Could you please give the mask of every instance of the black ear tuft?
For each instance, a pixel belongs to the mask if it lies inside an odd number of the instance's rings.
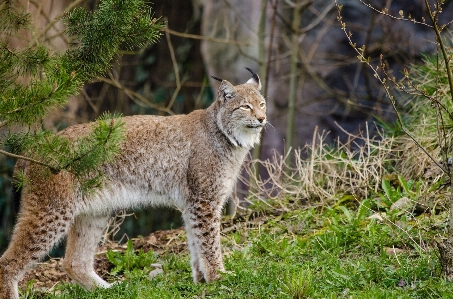
[[[215,76],[211,76],[212,78],[218,81],[222,82],[224,80],[222,79],[221,79]]]
[[[252,84],[256,87],[258,91],[261,90],[261,83],[258,75],[249,68],[246,67],[247,70],[252,73],[252,78],[247,81],[246,83],[248,83]]]
[[[257,83],[261,81],[260,80],[257,74],[249,68],[247,67],[245,67],[252,75],[253,78]]]

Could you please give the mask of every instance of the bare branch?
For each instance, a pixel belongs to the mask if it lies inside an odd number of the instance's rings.
[[[264,96],[266,96],[267,95],[268,83],[270,71],[270,64],[272,56],[273,42],[276,23],[277,10],[278,6],[278,0],[274,0],[272,3],[273,14],[272,16],[271,27],[271,31],[268,48],[268,53],[266,65],[265,78],[265,85],[263,91]]]
[[[310,24],[303,28],[298,30],[299,34],[305,33],[311,30],[315,27],[321,22],[325,19],[326,15],[334,8],[335,4],[333,2],[328,5],[325,8],[318,16],[316,19],[317,20],[312,21]]]
[[[181,88],[181,82],[179,74],[179,71],[173,46],[171,42],[170,36],[168,32],[165,32],[166,34],[167,43],[168,45],[172,61],[176,82],[176,88],[168,105],[167,104],[167,109],[171,109]]]
[[[159,111],[161,111],[169,114],[170,115],[174,115],[174,112],[167,108],[151,103],[147,98],[140,94],[128,88],[123,85],[115,78],[111,75],[110,76],[111,79],[103,78],[105,77],[98,78],[98,80],[109,84],[116,87],[117,88],[124,91],[129,97],[129,98],[135,102],[139,105],[143,105],[143,103],[150,107]],[[136,101],[137,99],[142,102],[142,103]]]
[[[233,40],[225,39],[213,38],[213,37],[197,35],[185,33],[178,32],[170,29],[166,27],[162,30],[166,33],[181,37],[194,39],[203,40],[220,43],[232,44],[244,46],[249,46],[252,44],[245,42],[241,42]]]
[[[69,11],[84,1],[82,0],[75,0],[75,1],[70,4],[70,5],[51,21],[49,19],[46,26],[43,31],[41,31],[37,37],[29,46],[31,46],[34,44],[38,43],[39,39],[43,37],[47,32],[49,29],[53,27],[56,23],[60,21],[63,16]],[[37,5],[34,1],[30,1],[36,5]],[[42,3],[41,1],[38,3]]]
[[[366,3],[362,0],[360,0],[361,3],[366,6],[380,14],[387,16],[393,19],[398,20],[407,21],[416,24],[424,25],[428,27],[432,28],[434,27],[430,25],[425,22],[425,20],[419,21],[418,21],[413,18],[406,18],[401,15],[399,17],[389,14],[387,9],[385,8],[382,10],[380,10],[368,3]]]

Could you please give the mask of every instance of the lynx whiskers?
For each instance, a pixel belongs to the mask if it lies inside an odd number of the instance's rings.
[[[266,103],[259,91],[261,86],[258,76],[251,71],[253,76],[246,83],[235,86],[225,80],[221,80],[216,101],[208,109],[195,111],[189,114],[165,117],[155,116],[136,116],[124,117],[126,136],[119,155],[114,162],[104,164],[100,169],[106,178],[103,187],[93,193],[81,193],[71,173],[63,172],[42,177],[41,166],[25,162],[25,173],[31,182],[23,187],[20,213],[8,248],[0,259],[0,298],[18,298],[17,284],[27,269],[43,257],[63,236],[67,235],[67,247],[63,265],[69,276],[86,289],[111,285],[96,275],[93,266],[93,259],[98,244],[112,212],[119,209],[158,205],[174,206],[182,211],[191,258],[192,275],[195,282],[204,281],[209,282],[220,278],[220,272],[224,271],[220,242],[220,221],[223,205],[231,193],[243,162],[251,147],[259,142],[260,133],[266,122]],[[88,133],[92,124],[71,126],[60,133],[68,138],[77,138]]]

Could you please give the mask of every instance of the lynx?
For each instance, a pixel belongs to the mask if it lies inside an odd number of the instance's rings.
[[[219,279],[221,272],[225,271],[220,245],[220,227],[221,211],[233,188],[243,162],[248,152],[260,139],[260,132],[266,124],[266,103],[260,92],[261,84],[258,76],[249,69],[253,76],[246,83],[235,86],[225,80],[213,77],[221,82],[216,101],[205,110],[197,110],[189,114],[164,117],[160,116],[137,116],[123,117],[127,136],[115,161],[100,166],[105,178],[103,187],[89,193],[80,192],[73,176],[68,171],[43,177],[37,164],[26,163],[25,172],[31,183],[23,188],[20,212],[9,246],[0,259],[0,298],[18,298],[18,282],[28,268],[42,258],[63,236],[68,235],[63,267],[69,276],[87,290],[111,286],[96,274],[93,267],[94,255],[110,216],[115,210],[151,206],[173,206],[182,211],[191,261],[192,274],[194,282],[208,282]],[[91,124],[80,124],[68,128],[59,133],[68,138],[76,138],[89,132]]]

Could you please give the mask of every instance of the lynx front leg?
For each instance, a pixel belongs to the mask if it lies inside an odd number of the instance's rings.
[[[93,265],[94,261],[94,256],[97,250],[98,244],[107,225],[109,218],[110,217],[104,216],[99,217],[90,215],[80,215],[76,217],[74,222],[69,231],[65,257],[63,264],[65,270],[69,276],[83,287],[90,290],[100,286],[106,288],[111,285],[105,281],[95,273]]]
[[[210,205],[204,205],[205,209],[201,206],[195,206],[187,209],[183,214],[188,239],[189,247],[191,254],[191,262],[193,277],[195,282],[202,281],[203,279],[208,282],[220,279],[219,271],[224,271],[223,260],[220,243],[220,214],[212,209],[206,209]]]
[[[200,282],[204,281],[204,275],[200,267],[198,253],[198,248],[196,243],[196,239],[193,235],[192,228],[187,225],[188,222],[186,220],[186,236],[189,249],[191,257],[191,263],[192,275],[194,282]]]

